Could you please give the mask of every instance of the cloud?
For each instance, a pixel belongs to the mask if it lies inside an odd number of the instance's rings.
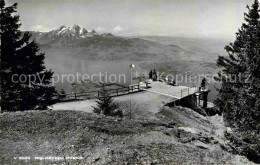
[[[35,25],[37,26],[33,26],[32,29],[33,31],[37,31],[42,32],[48,31],[48,29],[42,25]]]
[[[98,32],[102,32],[106,29],[105,28],[101,27],[97,27],[96,30]]]
[[[122,31],[123,30],[122,27],[118,26],[117,26],[115,27],[114,27],[113,31],[117,33],[118,32]]]

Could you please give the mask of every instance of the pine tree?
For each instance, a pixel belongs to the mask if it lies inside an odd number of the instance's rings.
[[[122,117],[123,115],[122,111],[119,109],[117,104],[115,103],[114,102],[113,98],[109,95],[108,91],[105,86],[103,83],[102,88],[100,91],[99,97],[98,97],[96,102],[98,106],[94,107],[93,112],[99,114],[103,114],[107,116],[115,116]]]
[[[247,6],[249,12],[244,14],[246,23],[243,23],[241,28],[236,35],[236,40],[225,48],[229,56],[228,57],[220,56],[217,61],[217,66],[224,68],[218,75],[217,80],[221,81],[222,88],[218,89],[219,93],[217,98],[215,102],[218,107],[222,110],[227,123],[234,128],[242,130],[252,130],[259,131],[260,125],[260,109],[259,105],[260,101],[260,94],[259,96],[260,88],[260,73],[259,75],[260,67],[260,33],[259,10],[259,5],[257,0],[255,0],[251,8]]]
[[[1,107],[3,111],[21,111],[31,109],[46,109],[49,104],[50,104],[52,96],[55,94],[55,88],[50,86],[53,73],[51,70],[46,70],[44,63],[44,53],[39,53],[39,48],[37,44],[34,40],[30,41],[31,35],[27,32],[24,33],[19,30],[21,24],[19,20],[19,15],[13,15],[16,11],[17,7],[17,3],[14,4],[8,7],[5,6],[5,2],[2,0],[0,2],[1,15],[0,13],[1,21],[0,33],[1,35]],[[33,80],[33,78],[37,78],[31,84],[29,79]],[[22,77],[21,81],[19,81],[18,77]]]
[[[218,89],[218,95],[215,104],[223,111],[225,123],[229,126],[233,128],[234,132],[238,135],[240,140],[234,140],[234,138],[229,138],[235,146],[239,147],[238,152],[246,156],[251,160],[257,163],[260,162],[260,110],[260,73],[259,75],[260,67],[260,24],[259,5],[258,0],[256,0],[251,7],[247,6],[249,12],[244,14],[245,22],[236,34],[236,38],[234,42],[224,48],[228,52],[228,57],[222,56],[218,56],[217,65],[222,68],[222,71],[218,73],[218,77],[215,78],[221,82],[221,88]]]

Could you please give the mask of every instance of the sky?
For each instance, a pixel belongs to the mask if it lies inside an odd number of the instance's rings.
[[[247,12],[246,5],[251,6],[254,0],[6,0],[7,6],[17,1],[18,5],[18,12],[22,25],[20,30],[39,31],[45,32],[56,29],[63,25],[68,26],[72,26],[76,24],[89,30],[93,29],[100,33],[110,32],[115,35],[126,36],[170,36],[181,37],[204,38],[218,38],[233,39],[236,33],[244,21],[243,13]]]

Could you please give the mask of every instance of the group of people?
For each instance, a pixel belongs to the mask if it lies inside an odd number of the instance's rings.
[[[152,79],[153,81],[157,81],[157,73],[155,69],[154,69],[150,71],[149,74],[149,79]]]
[[[158,80],[157,73],[155,69],[152,69],[149,73],[149,79],[153,79],[151,80],[156,81]],[[206,88],[206,86],[208,83],[205,77],[204,77],[201,82],[201,86],[202,90],[205,90]],[[173,85],[175,86],[176,84],[175,80],[173,80],[169,81],[167,77],[165,79],[166,83],[170,83],[168,84]]]
[[[165,80],[166,83],[173,86],[178,86],[178,85],[174,79],[168,79],[168,77],[166,77]]]

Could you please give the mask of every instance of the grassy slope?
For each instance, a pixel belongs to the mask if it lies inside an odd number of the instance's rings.
[[[151,119],[147,118],[142,120],[130,120],[126,118],[120,119],[110,117],[98,116],[90,113],[74,111],[32,111],[1,114],[1,160],[1,164],[5,163],[10,164],[26,164],[30,163],[39,164],[40,162],[31,160],[30,162],[14,160],[14,157],[21,156],[82,156],[85,158],[80,161],[71,161],[70,163],[90,164],[97,163],[99,164],[121,162],[139,163],[150,162],[165,163],[169,162],[178,164],[183,163],[193,163],[197,164],[214,162],[217,163],[231,163],[235,164],[248,163],[246,159],[228,153],[222,150],[219,143],[222,143],[212,131],[216,130],[207,118],[203,117],[188,109],[179,107],[172,109],[165,106],[160,112],[156,114],[157,118]],[[48,161],[42,163],[52,163],[54,162]]]

